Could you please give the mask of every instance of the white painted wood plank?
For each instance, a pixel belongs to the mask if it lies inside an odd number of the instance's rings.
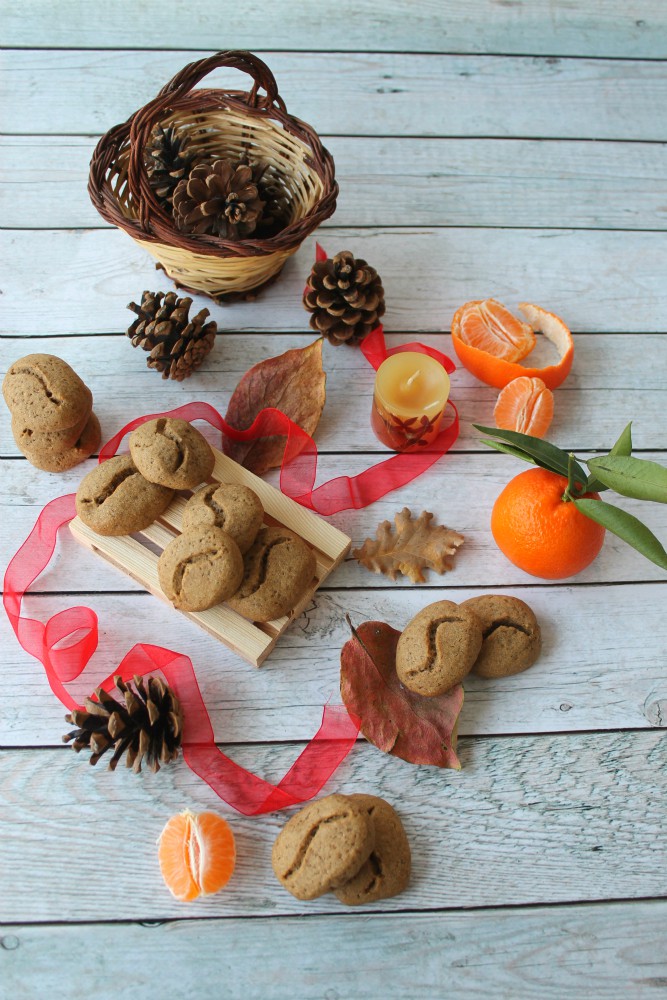
[[[454,312],[464,301],[493,295],[511,307],[519,301],[533,301],[561,315],[575,332],[667,332],[667,237],[664,233],[549,230],[430,229],[417,228],[361,230],[333,228],[318,234],[330,254],[346,247],[376,265],[382,276],[387,299],[386,330],[447,330]],[[126,303],[140,295],[143,288],[170,288],[169,280],[155,270],[154,260],[125,233],[114,229],[82,231],[1,231],[0,256],[5,263],[2,279],[2,330],[13,334],[115,332],[127,329]],[[281,280],[253,303],[236,303],[214,311],[220,329],[253,332],[307,330],[307,317],[300,302],[304,283],[314,259],[316,236],[312,236],[286,264]],[[196,299],[198,305],[210,305],[210,300]]]
[[[667,140],[667,121],[655,111],[667,100],[667,64],[661,62],[473,56],[428,56],[395,52],[374,54],[326,52],[316,54],[268,51],[262,55],[274,74],[289,112],[312,124],[321,135],[470,136]],[[211,54],[211,50],[166,52],[148,48],[142,51],[5,51],[0,68],[0,133],[101,134],[151,100],[167,81],[187,63]],[[243,77],[232,70],[210,76],[212,86],[244,87]]]
[[[387,50],[476,52],[661,57],[667,45],[667,21],[660,0],[605,0],[604,4],[573,3],[569,0],[523,0],[518,4],[496,3],[491,0],[468,0],[463,4],[450,0],[419,0],[410,4],[409,11],[401,0],[341,0],[332,18],[313,0],[281,3],[270,18],[264,5],[254,0],[244,4],[242,15],[231,0],[193,7],[184,0],[150,0],[137,7],[129,1],[60,0],[56,8],[40,0],[27,0],[18,8],[2,0],[3,44],[12,46],[121,48],[142,49],[153,41],[166,48],[210,46],[213,40],[230,48],[333,50]]]
[[[409,888],[398,897],[367,908],[370,912],[567,902],[661,896],[667,892],[667,840],[662,805],[667,786],[667,743],[661,733],[629,733],[462,740],[459,748],[464,769],[460,773],[425,767],[415,768],[364,745],[355,747],[325,791],[376,793],[397,805],[412,848],[413,872]],[[60,750],[6,752],[0,782],[0,828],[5,856],[2,914],[5,921],[113,920],[148,920],[220,916],[337,913],[347,912],[333,896],[305,903],[296,900],[275,880],[270,867],[271,845],[287,818],[284,813],[248,818],[233,813],[181,761],[155,775],[99,771],[64,747]],[[238,841],[237,871],[224,891],[190,906],[174,901],[159,876],[155,843],[168,817],[186,806],[194,810],[213,807],[228,817]],[[227,747],[234,760],[273,781],[287,771],[300,747]]]
[[[316,733],[325,701],[339,702],[340,651],[350,634],[343,615],[348,611],[356,625],[365,620],[383,620],[400,630],[426,604],[441,599],[460,601],[482,592],[494,592],[494,587],[461,589],[455,580],[450,588],[347,592],[336,588],[318,596],[281,638],[259,672],[210,637],[149,595],[42,596],[27,599],[25,612],[42,620],[69,606],[84,603],[99,613],[100,649],[85,675],[68,689],[82,700],[109,674],[135,642],[155,643],[191,656],[217,739],[223,743],[304,740]],[[543,627],[543,652],[537,664],[527,673],[494,682],[470,676],[465,680],[465,699],[459,730],[467,736],[667,727],[667,631],[664,584],[597,587],[529,587],[502,589],[530,603]],[[22,651],[2,614],[0,629],[4,663],[0,679],[0,746],[58,746],[67,726],[63,721],[64,710],[49,688],[41,664]]]
[[[489,530],[490,513],[495,499],[509,480],[528,466],[491,451],[481,454],[451,454],[415,481],[360,511],[346,511],[329,517],[331,523],[353,539],[353,547],[359,546],[366,537],[374,536],[379,521],[392,518],[406,504],[415,512],[431,510],[441,522],[461,532],[467,539],[457,555],[454,570],[444,578],[433,576],[431,586],[478,587],[532,585],[540,582],[512,565],[498,550]],[[93,465],[93,460],[61,476],[44,474],[24,461],[3,460],[0,466],[0,508],[11,522],[11,530],[0,534],[0,564],[6,563],[31,529],[42,506],[55,496],[75,492],[81,478]],[[48,571],[35,584],[34,591],[129,591],[137,589],[130,581],[83,552],[74,544],[63,544]],[[608,532],[603,552],[588,568],[574,578],[574,583],[611,583],[615,581],[665,581],[665,572]],[[393,583],[381,575],[372,574],[348,558],[331,578],[331,586],[400,589],[406,581]],[[324,456],[321,460],[318,484],[344,474],[356,475],[377,462],[378,455]],[[667,506],[615,497],[619,506],[639,517],[664,542],[667,538]],[[643,452],[645,457],[665,462],[664,453]],[[278,486],[278,474],[272,471],[268,481]]]
[[[667,221],[663,179],[667,173],[667,144],[485,139],[396,139],[331,136],[325,140],[334,157],[340,190],[335,219],[337,226],[415,225],[645,229],[664,229]],[[88,168],[95,139],[81,136],[0,136],[0,217],[5,227],[21,228],[102,227],[106,224],[93,207],[87,192]]]
[[[403,1000],[427,1000],[450,993],[469,998],[487,996],[491,983],[494,995],[505,1000],[562,1000],[565,994],[595,1000],[618,1000],[620,995],[638,1000],[653,999],[667,977],[667,961],[659,946],[667,919],[667,902],[657,901],[599,905],[423,914],[332,915],[310,920],[299,917],[253,919],[251,930],[244,918],[169,922],[163,925],[111,924],[88,926],[17,926],[6,929],[3,970],[8,991],[14,995],[50,996],[51,1000],[70,1000],[71,986],[60,973],[63,954],[71,967],[86,968],[86,987],[99,999],[109,996],[109,967],[122,984],[124,1000],[144,1000],[148,994],[185,1000],[217,995],[224,966],[226,998],[277,1000],[298,996],[300,1000],[334,1000],[353,995],[360,1000],[377,1000],[378,996]],[[104,937],[104,967],[90,961]],[[151,956],[151,963],[137,963],[137,953]]]
[[[196,374],[182,383],[165,380],[145,366],[145,355],[122,336],[0,338],[0,381],[11,364],[26,352],[55,354],[65,359],[92,389],[105,440],[135,416],[173,408],[195,399],[210,403],[224,415],[234,387],[248,368],[267,358],[307,345],[315,335],[311,333],[245,335],[228,332],[220,336],[213,351]],[[667,368],[667,334],[655,334],[643,341],[643,350],[638,352],[637,335],[577,334],[574,370],[555,394],[555,416],[548,437],[565,448],[582,451],[612,446],[627,419],[634,418],[636,447],[645,450],[665,447],[665,389],[663,373]],[[327,377],[327,403],[315,436],[320,452],[384,452],[370,428],[370,409],[375,373],[358,351],[326,344],[322,358]],[[472,423],[494,426],[493,411],[498,392],[459,367],[452,377],[452,397],[460,412],[461,434],[453,450],[487,451]],[[441,334],[388,335],[390,347],[417,338],[455,358],[450,336]],[[0,420],[0,457],[22,456],[12,437],[6,409]],[[59,489],[60,477],[43,475],[47,483]],[[224,315],[224,309],[213,306],[212,313]],[[128,311],[125,321],[129,324],[134,315]],[[642,362],[645,351],[650,363]]]

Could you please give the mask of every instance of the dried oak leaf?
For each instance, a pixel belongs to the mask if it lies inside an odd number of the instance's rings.
[[[464,701],[463,687],[459,684],[445,694],[435,697],[424,697],[406,690],[397,678],[395,666],[396,647],[401,633],[382,621],[368,621],[353,630],[353,637],[346,642],[341,652],[341,696],[349,712],[361,720],[360,728],[363,736],[381,750],[414,764],[425,764],[460,770],[461,766],[456,752],[458,718]]]
[[[423,511],[415,520],[407,507],[394,516],[395,527],[390,521],[384,521],[378,526],[375,539],[367,539],[361,547],[352,551],[352,556],[368,569],[374,572],[383,574],[395,580],[399,572],[409,577],[413,583],[426,582],[422,570],[429,569],[441,574],[452,568],[452,558],[464,541],[464,536],[445,526],[431,524],[434,514]]]
[[[258,413],[266,407],[274,407],[287,415],[311,436],[317,427],[324,406],[326,376],[322,367],[322,338],[301,349],[292,349],[279,356],[267,359],[254,366],[241,378],[230,400],[225,419],[235,429],[244,430],[250,427]],[[225,454],[259,476],[269,469],[281,465],[286,440],[285,436],[270,436],[247,442],[236,442],[225,437],[223,447]]]

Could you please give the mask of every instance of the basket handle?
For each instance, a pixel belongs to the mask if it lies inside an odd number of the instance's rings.
[[[143,149],[153,127],[166,111],[192,91],[198,82],[215,69],[225,67],[238,69],[249,74],[253,80],[252,90],[246,95],[246,104],[254,109],[265,110],[275,106],[285,113],[285,105],[278,92],[277,84],[269,67],[253,53],[245,51],[227,50],[188,64],[173,77],[159,92],[156,97],[135,114],[130,124],[130,151],[127,182],[129,190],[139,209],[139,222],[145,229],[148,225],[151,211],[150,202],[155,202],[143,164]],[[264,96],[259,94],[260,87],[266,91]]]

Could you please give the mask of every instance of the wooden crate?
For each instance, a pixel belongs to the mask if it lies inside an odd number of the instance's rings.
[[[315,576],[310,586],[290,614],[266,623],[253,623],[240,616],[224,603],[202,612],[178,612],[197,624],[254,666],[260,666],[294,618],[304,610],[321,584],[342,561],[349,550],[352,540],[317,515],[301,506],[214,448],[216,459],[210,483],[214,481],[247,485],[259,496],[265,511],[265,523],[289,528],[302,538],[314,552],[316,559]],[[157,567],[159,553],[181,531],[183,511],[186,501],[182,496],[176,496],[165,513],[145,530],[132,536],[100,536],[75,517],[69,527],[77,541],[129,576],[152,594],[171,605],[159,586]]]

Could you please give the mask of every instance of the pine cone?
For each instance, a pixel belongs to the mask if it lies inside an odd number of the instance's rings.
[[[146,148],[147,160],[146,167],[151,186],[160,200],[170,207],[175,189],[180,180],[187,176],[190,172],[197,154],[197,149],[192,147],[187,134],[180,134],[173,128],[163,129],[160,125],[156,125],[151,134],[150,145]]]
[[[334,257],[314,264],[308,279],[303,298],[304,307],[311,312],[310,326],[322,334],[334,345],[342,344],[357,345],[376,327],[380,318],[385,313],[384,292],[381,280],[375,269],[368,265],[365,260],[355,259],[351,251],[342,251]]]
[[[254,231],[262,214],[264,203],[259,197],[257,186],[252,180],[252,168],[246,164],[234,164],[228,160],[221,159],[209,164],[200,164],[194,167],[188,176],[178,183],[173,196],[174,219],[180,230],[195,234],[210,234],[233,240],[244,238]]]
[[[143,758],[153,772],[176,758],[181,744],[183,720],[180,704],[174,692],[158,677],[134,677],[134,690],[117,675],[113,678],[115,686],[123,696],[124,703],[115,700],[112,695],[99,688],[95,690],[96,700],[85,698],[85,710],[76,710],[65,716],[66,721],[78,727],[62,737],[64,743],[72,741],[75,752],[88,747],[93,751],[89,762],[94,765],[111,746],[115,748],[109,763],[109,769],[114,771],[122,755],[126,753],[126,765],[139,773]]]
[[[209,313],[208,309],[203,309],[190,320],[189,311],[192,301],[191,297],[178,298],[175,292],[168,293],[143,291],[141,305],[131,302],[128,306],[138,317],[127,330],[127,336],[131,338],[133,346],[139,346],[148,351],[147,366],[162,372],[162,377],[180,381],[190,376],[201,364],[213,346],[218,326],[215,321],[203,324]]]

